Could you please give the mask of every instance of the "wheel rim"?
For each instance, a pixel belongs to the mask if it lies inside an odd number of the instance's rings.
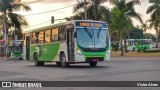
[[[61,60],[62,66],[64,66],[66,62],[66,58],[62,55]]]
[[[37,58],[38,57],[34,56],[34,62],[36,66],[37,64]]]

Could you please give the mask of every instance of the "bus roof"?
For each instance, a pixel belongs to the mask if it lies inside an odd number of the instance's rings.
[[[24,31],[23,33],[27,33],[37,31],[41,30],[48,29],[59,26],[60,25],[66,24],[64,23],[57,23],[59,24],[50,25],[38,28],[29,30],[28,31]]]
[[[46,26],[34,29],[28,30],[29,31],[25,31],[22,33],[27,33],[37,31],[39,31],[52,28],[55,27],[62,25],[70,24],[77,21],[90,22],[98,22],[107,23],[105,22],[100,21],[88,20],[71,20],[73,21],[69,21],[56,24]]]

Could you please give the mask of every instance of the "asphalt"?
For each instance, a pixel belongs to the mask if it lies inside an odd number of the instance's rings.
[[[46,66],[34,66],[33,62],[26,61],[24,60],[12,59],[0,61],[0,81],[160,81],[160,58],[154,57],[149,57],[151,58],[145,57],[139,57],[133,58],[129,57],[131,58],[112,58],[111,61],[107,62],[102,62],[98,63],[97,67],[91,67],[87,64],[74,64],[67,68],[63,68],[59,67],[54,63],[48,63],[44,65]],[[156,87],[49,87],[47,88],[0,88],[0,90],[50,90],[160,90],[160,88]]]

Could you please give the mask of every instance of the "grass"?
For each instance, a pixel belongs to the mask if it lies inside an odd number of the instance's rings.
[[[160,52],[151,52],[153,53],[149,52],[130,52],[124,53],[124,56],[120,56],[121,54],[121,52],[119,51],[117,52],[111,52],[111,58],[114,57],[114,58],[119,57],[160,57]]]

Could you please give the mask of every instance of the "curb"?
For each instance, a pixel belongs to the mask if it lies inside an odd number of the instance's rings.
[[[5,57],[0,57],[0,59],[3,59],[1,60],[0,61],[12,60],[11,59],[13,58],[9,57],[7,58]]]

